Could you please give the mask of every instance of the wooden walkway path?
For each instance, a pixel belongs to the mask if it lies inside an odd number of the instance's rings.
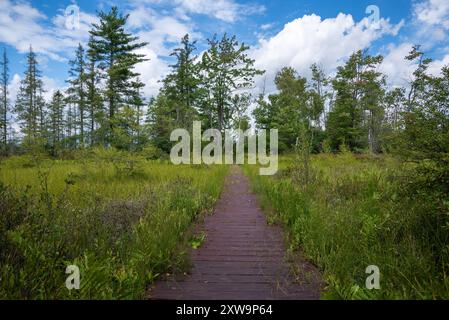
[[[207,237],[202,246],[197,250],[192,250],[191,257],[193,268],[188,276],[181,281],[169,280],[157,282],[150,292],[150,299],[213,300],[233,300],[302,299],[318,299],[320,295],[319,277],[313,267],[301,259],[295,263],[301,275],[294,275],[285,259],[285,250],[282,232],[280,228],[267,225],[266,219],[259,206],[255,195],[250,192],[248,180],[238,167],[233,167],[221,197],[216,205],[214,214],[206,217],[204,227]]]

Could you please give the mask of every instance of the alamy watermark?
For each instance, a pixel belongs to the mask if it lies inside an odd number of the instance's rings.
[[[65,27],[70,30],[76,30],[80,29],[80,9],[77,5],[73,4],[66,7],[64,14],[65,18]]]
[[[380,288],[380,270],[378,266],[375,265],[371,265],[366,268],[365,272],[370,275],[366,278],[365,286],[366,285],[367,290],[372,290],[374,289],[379,290]]]
[[[74,265],[70,265],[66,267],[66,272],[64,273],[69,274],[69,275],[66,279],[65,283],[66,287],[69,291],[74,289],[79,290],[80,288],[80,271],[78,266]]]
[[[252,165],[259,164],[262,166],[259,170],[260,175],[274,175],[278,170],[278,129],[270,129],[269,146],[269,150],[267,150],[267,130],[258,130],[256,135],[249,130],[245,131],[239,130],[224,130],[224,139],[221,131],[217,129],[208,129],[202,134],[200,121],[193,121],[192,139],[188,130],[182,129],[177,129],[172,132],[170,138],[171,142],[179,142],[171,148],[170,158],[172,163],[176,165],[185,164],[225,164],[229,165],[234,164],[245,164],[245,159],[247,159],[247,163]],[[202,142],[210,142],[202,149]],[[224,158],[223,155],[223,142],[224,144]],[[247,140],[247,146],[244,145]],[[236,150],[234,154],[234,145]]]
[[[366,7],[365,13],[369,15],[367,18],[368,18],[369,27],[375,30],[377,30],[381,28],[380,21],[380,8],[376,5],[370,5]]]

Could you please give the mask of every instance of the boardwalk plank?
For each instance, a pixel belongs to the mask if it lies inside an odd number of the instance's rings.
[[[311,281],[297,283],[286,262],[284,241],[281,228],[273,226],[268,226],[266,219],[260,208],[256,197],[249,190],[249,184],[247,179],[242,173],[240,168],[233,168],[223,193],[216,205],[214,214],[206,218],[204,228],[206,239],[203,245],[197,250],[192,250],[191,257],[193,267],[189,275],[181,281],[168,280],[156,282],[149,292],[150,299],[212,300],[222,299],[231,300],[307,299],[318,299],[320,295],[319,279],[313,276]],[[301,261],[301,267],[307,262]],[[306,269],[313,269],[309,265]]]

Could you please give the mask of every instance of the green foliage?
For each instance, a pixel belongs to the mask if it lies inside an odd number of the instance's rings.
[[[216,36],[208,40],[209,46],[208,50],[203,54],[201,64],[201,69],[204,73],[204,78],[203,83],[206,94],[206,99],[200,109],[200,113],[204,122],[208,128],[216,128],[223,130],[232,126],[232,119],[236,112],[235,105],[233,100],[239,91],[251,89],[254,84],[254,80],[255,76],[264,74],[264,71],[254,68],[255,61],[248,56],[248,51],[250,47],[238,41],[236,36],[228,36],[226,33],[218,40]]]
[[[10,112],[9,103],[8,93],[9,75],[9,60],[7,56],[6,49],[4,49],[1,61],[0,62],[0,125],[0,139],[2,147],[0,153],[4,155],[8,153],[8,137],[9,129],[8,131],[9,121],[9,110]]]
[[[211,208],[218,197],[227,171],[226,167],[210,167],[206,170],[192,167],[176,168],[170,165],[147,161],[122,152],[105,149],[97,149],[82,161],[42,160],[38,167],[23,167],[18,157],[10,159],[1,165],[0,178],[0,208],[2,213],[0,223],[0,297],[4,299],[135,299],[144,297],[147,286],[161,274],[166,274],[184,263],[178,248],[185,233],[198,214]],[[65,286],[65,268],[71,264],[78,265],[81,273],[81,289],[69,291]]]
[[[362,151],[369,148],[370,152],[377,152],[380,150],[379,139],[381,124],[383,120],[384,112],[381,102],[383,98],[383,87],[385,83],[384,76],[376,70],[383,60],[382,56],[373,57],[365,54],[361,51],[359,51],[350,57],[346,64],[338,68],[337,75],[333,81],[333,87],[336,92],[336,96],[327,120],[327,128],[328,134],[333,150],[337,151],[339,146],[343,143],[347,144],[351,151]]]
[[[320,121],[327,95],[324,91],[324,87],[327,83],[322,72],[316,65],[313,66],[314,80],[312,88],[308,88],[307,79],[298,75],[294,69],[290,68],[283,68],[277,75],[275,81],[279,93],[270,95],[267,102],[263,96],[259,97],[258,106],[253,113],[257,123],[258,128],[265,129],[279,129],[279,152],[291,151],[296,144],[298,136],[301,130],[306,129],[308,134],[314,138],[311,140],[312,148],[315,152],[320,150],[320,144],[323,137],[321,133]]]
[[[261,197],[265,205],[273,209],[277,220],[285,226],[290,235],[290,245],[295,249],[301,248],[307,257],[319,266],[323,272],[328,285],[325,297],[341,299],[448,299],[449,279],[446,274],[449,263],[449,251],[448,206],[441,207],[430,198],[424,198],[419,194],[413,194],[407,187],[408,183],[416,180],[415,166],[403,168],[401,163],[389,157],[355,156],[348,151],[339,156],[329,155],[315,156],[310,163],[316,176],[305,189],[293,179],[297,170],[293,158],[281,157],[281,171],[274,177],[262,177],[257,174],[257,168],[247,166],[245,170],[251,178],[254,189]],[[381,290],[364,290],[366,277],[365,270],[368,265],[378,265],[381,273]],[[442,195],[433,189],[432,194],[437,197]]]
[[[39,68],[37,58],[31,46],[29,52],[27,55],[27,65],[23,80],[21,80],[20,86],[14,110],[18,115],[23,135],[24,133],[23,144],[27,147],[33,147],[36,145],[43,145],[44,139],[46,138],[45,113],[45,105],[43,97],[43,92],[44,92],[41,72]]]
[[[135,99],[139,96],[138,89],[142,87],[138,78],[139,74],[134,71],[134,66],[139,63],[145,61],[144,55],[135,53],[135,50],[144,47],[148,43],[137,43],[138,37],[133,36],[125,31],[125,26],[129,15],[124,16],[120,14],[117,7],[112,7],[109,13],[99,12],[100,23],[93,24],[93,28],[89,32],[92,37],[89,46],[90,55],[94,57],[102,76],[106,80],[106,85],[104,101],[107,103],[108,115],[107,121],[108,133],[106,137],[107,142],[114,145],[116,144],[117,135],[116,126],[117,115],[123,105],[133,106],[142,104]],[[122,142],[123,136],[118,136],[118,145]]]
[[[195,250],[201,247],[204,242],[206,238],[206,233],[202,232],[196,235],[193,235],[189,241],[190,246]]]

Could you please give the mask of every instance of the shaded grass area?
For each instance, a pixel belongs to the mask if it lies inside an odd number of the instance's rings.
[[[210,210],[219,196],[228,169],[224,166],[175,166],[163,161],[153,161],[112,151],[102,150],[75,160],[52,160],[29,157],[15,157],[4,160],[0,167],[0,298],[5,299],[138,299],[144,297],[147,286],[161,274],[182,266],[185,262],[185,253],[179,247],[185,233],[198,214]],[[81,275],[80,290],[69,291],[65,286],[66,277],[65,270],[68,265],[78,265]]]
[[[260,197],[272,221],[282,223],[289,232],[291,250],[301,248],[307,257],[323,271],[327,286],[324,298],[335,299],[430,299],[449,298],[449,280],[447,273],[449,265],[448,218],[447,210],[442,209],[426,194],[412,193],[407,186],[416,179],[412,166],[408,168],[388,157],[356,157],[349,153],[338,155],[314,155],[308,174],[308,185],[301,179],[303,175],[293,156],[281,158],[280,170],[276,176],[270,177],[259,176],[256,167],[245,166],[245,171],[251,179],[253,188]],[[377,265],[380,270],[380,290],[366,290],[365,279],[370,275],[364,272],[369,265]]]

